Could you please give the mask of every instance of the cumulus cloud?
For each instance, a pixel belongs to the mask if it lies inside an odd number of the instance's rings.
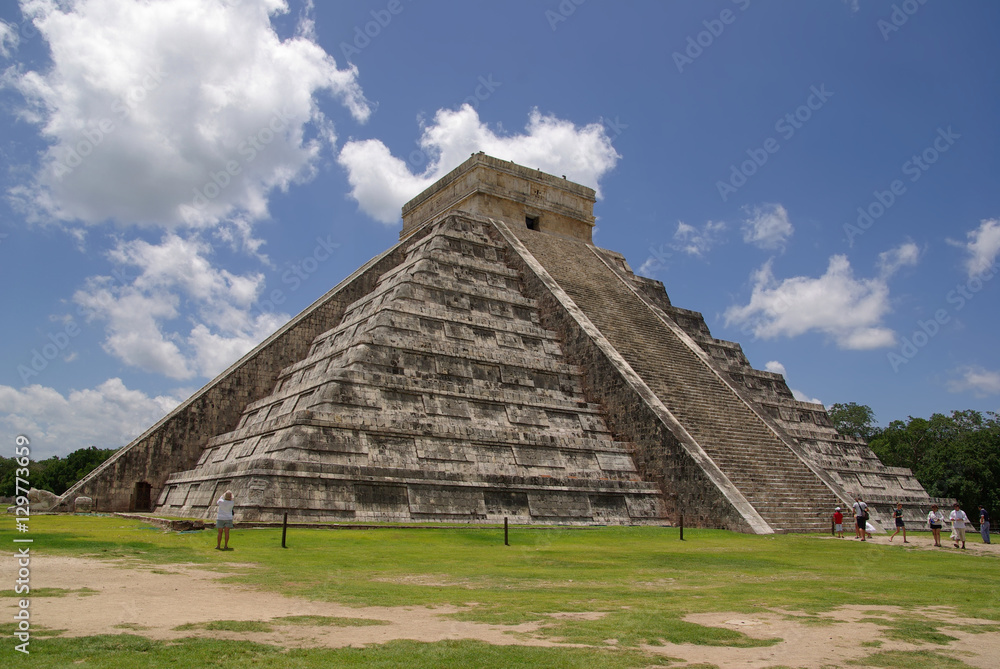
[[[13,443],[13,435],[24,434],[31,440],[33,458],[37,460],[56,455],[62,456],[80,448],[95,446],[102,448],[115,448],[125,445],[162,417],[179,403],[179,398],[167,396],[151,397],[140,391],[128,389],[119,378],[112,378],[93,388],[70,391],[66,396],[52,388],[39,385],[26,386],[20,390],[0,384],[0,405],[6,410],[0,416],[0,426],[9,436],[8,443]]]
[[[131,366],[181,380],[197,376],[210,377],[220,372],[272,332],[288,318],[286,314],[250,313],[264,282],[264,276],[258,272],[239,275],[213,267],[209,258],[213,247],[195,236],[184,238],[172,233],[166,235],[160,244],[151,244],[143,240],[119,241],[109,254],[110,260],[125,268],[138,268],[138,274],[130,278],[128,271],[110,276],[91,277],[83,288],[75,293],[73,300],[84,309],[89,319],[106,321],[105,351]],[[186,323],[177,323],[183,307],[184,312],[196,316],[197,323],[185,334]]]
[[[971,392],[978,397],[983,397],[1000,394],[1000,371],[994,371],[976,366],[966,366],[956,371],[960,374],[960,378],[950,380],[947,384],[947,389],[952,393]]]
[[[895,274],[899,269],[908,266],[914,266],[919,262],[920,251],[917,245],[911,242],[907,242],[897,247],[879,254],[878,259],[878,266],[880,274],[883,278],[888,278]]]
[[[702,258],[722,239],[722,235],[726,229],[726,224],[722,222],[707,221],[700,229],[680,221],[674,234],[672,247],[677,250],[696,257]]]
[[[319,109],[314,95],[323,91],[339,99],[357,121],[367,120],[370,110],[357,81],[357,68],[342,69],[315,41],[306,21],[293,36],[280,40],[270,19],[289,10],[284,0],[160,0],[154,2],[22,0],[22,10],[51,48],[51,64],[47,71],[26,71],[22,65],[8,70],[3,80],[24,95],[23,119],[36,124],[47,146],[33,180],[16,187],[8,195],[35,220],[99,222],[107,220],[167,226],[212,225],[236,212],[255,220],[266,216],[269,192],[312,177],[321,150],[335,140],[332,124]]]
[[[748,216],[743,222],[742,226],[744,242],[768,250],[784,250],[787,240],[793,234],[794,229],[788,218],[787,212],[781,204],[763,204],[750,208],[744,208]]]
[[[339,155],[339,162],[347,171],[352,195],[365,214],[382,223],[393,224],[399,220],[401,206],[479,150],[492,156],[560,175],[598,190],[601,177],[613,168],[619,158],[602,123],[593,123],[580,127],[572,123],[532,109],[524,133],[511,135],[498,134],[481,121],[472,105],[466,104],[457,110],[438,109],[432,122],[424,127],[414,156],[407,156],[417,165],[428,164],[422,172],[414,174],[403,159],[395,157],[381,141],[373,139],[346,142]]]
[[[786,375],[786,369],[784,365],[778,361],[770,361],[765,364],[765,370],[774,373],[784,376]]]
[[[894,331],[882,325],[882,318],[890,311],[889,288],[885,276],[869,279],[856,279],[846,255],[835,255],[830,258],[826,272],[818,278],[802,276],[779,280],[774,277],[771,259],[752,275],[753,289],[749,304],[729,307],[725,313],[726,324],[741,326],[755,336],[770,339],[781,336],[794,337],[813,331],[826,334],[842,349],[870,349],[891,346],[895,340]]]
[[[964,248],[968,255],[965,265],[969,278],[982,274],[994,264],[1000,251],[1000,219],[984,219],[978,228],[967,233],[967,242],[948,241],[954,245]]]
[[[787,383],[787,373],[784,365],[778,361],[770,361],[765,364],[765,370],[774,373],[779,374],[786,378]],[[789,388],[794,398],[799,401],[822,404],[822,401],[816,398],[812,398],[804,392],[794,388]]]

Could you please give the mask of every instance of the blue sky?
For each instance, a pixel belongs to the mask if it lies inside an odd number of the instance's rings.
[[[1000,409],[999,283],[1000,211],[998,148],[1000,3],[933,0],[772,2],[762,0],[618,3],[587,1],[426,2],[402,0],[345,3],[263,0],[27,1],[0,5],[0,150],[6,168],[0,177],[0,278],[4,287],[0,339],[0,440],[29,435],[38,458],[87,446],[120,447],[360,265],[398,240],[400,205],[478,149],[598,188],[596,244],[622,252],[636,271],[663,281],[674,304],[702,312],[715,336],[740,342],[754,366],[782,372],[800,397],[826,403],[854,401],[872,406],[880,423],[961,408]]]

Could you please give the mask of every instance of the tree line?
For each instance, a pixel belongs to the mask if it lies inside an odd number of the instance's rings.
[[[31,487],[47,490],[60,495],[113,454],[117,449],[101,449],[91,445],[91,447],[79,449],[62,458],[55,456],[39,461],[30,461],[28,481]],[[15,496],[17,461],[13,458],[0,458],[0,496],[5,497]]]
[[[929,418],[913,418],[891,421],[884,429],[877,426],[871,407],[851,403],[833,405],[828,412],[840,434],[864,438],[885,466],[908,467],[931,496],[956,498],[970,517],[978,517],[977,507],[982,504],[992,513],[1000,512],[1000,413],[958,409],[948,414],[935,413]]]

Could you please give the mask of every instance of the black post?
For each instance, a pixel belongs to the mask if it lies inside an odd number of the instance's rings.
[[[680,540],[683,541],[684,539],[684,530],[683,513],[681,513],[679,517]]]
[[[506,516],[504,519],[504,542],[505,546],[509,546],[508,535],[508,519]]]
[[[287,522],[288,514],[284,513],[283,517],[282,538],[281,544],[282,548],[286,548],[286,542]]]

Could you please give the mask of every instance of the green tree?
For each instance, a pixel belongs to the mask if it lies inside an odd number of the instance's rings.
[[[906,421],[895,420],[870,441],[871,447],[885,465],[909,467],[931,496],[955,497],[970,516],[975,518],[978,505],[982,503],[993,513],[1000,511],[1000,416],[996,412],[954,411],[949,415],[933,414],[929,419],[909,417]]]
[[[867,441],[877,434],[878,430],[876,424],[874,411],[868,405],[860,405],[854,402],[833,404],[827,412],[837,430],[843,435],[857,437]]]
[[[64,458],[56,456],[38,462],[30,461],[28,479],[31,487],[48,490],[60,496],[70,487],[103,462],[114,453],[115,449],[102,449],[92,446],[72,452]],[[0,458],[0,496],[11,496],[15,494],[16,483],[15,476],[17,465],[14,458]]]

